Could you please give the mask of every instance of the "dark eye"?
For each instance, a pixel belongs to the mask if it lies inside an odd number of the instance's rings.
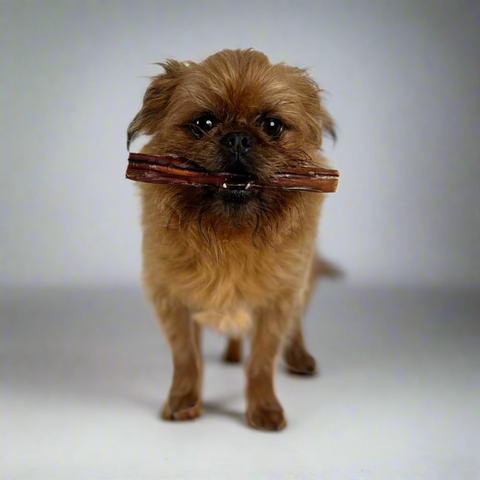
[[[211,130],[217,124],[217,120],[213,114],[207,114],[197,118],[187,125],[190,130],[197,138],[201,137]]]
[[[263,122],[263,126],[262,124],[263,129],[270,137],[274,138],[279,137],[282,133],[285,127],[282,121],[276,118],[266,118]]]

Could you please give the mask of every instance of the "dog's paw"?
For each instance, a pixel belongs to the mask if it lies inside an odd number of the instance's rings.
[[[247,410],[247,419],[250,426],[257,429],[268,431],[279,431],[285,428],[287,424],[282,408],[269,409],[261,406],[257,406]]]
[[[288,348],[285,352],[284,357],[287,367],[288,371],[293,374],[309,376],[317,374],[317,366],[315,358],[306,351],[305,349],[298,346],[293,346]]]
[[[192,420],[199,417],[201,414],[201,402],[197,395],[188,394],[183,396],[170,396],[163,408],[161,415],[164,420],[177,421]]]

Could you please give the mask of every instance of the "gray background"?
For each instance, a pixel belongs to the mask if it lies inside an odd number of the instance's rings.
[[[0,445],[0,478],[11,480],[166,480],[308,480],[478,480],[480,476],[480,292],[480,9],[478,1],[382,0],[190,2],[180,1],[0,1]],[[278,435],[265,435],[246,427],[243,366],[226,366],[219,361],[225,339],[207,333],[204,346],[205,374],[202,419],[186,425],[158,421],[158,411],[167,394],[172,374],[170,354],[139,288],[140,246],[139,209],[134,186],[123,178],[126,164],[125,129],[139,108],[148,77],[160,71],[152,63],[169,57],[198,60],[224,47],[254,47],[267,53],[273,60],[311,67],[315,79],[327,91],[326,103],[339,125],[339,143],[325,150],[341,174],[340,190],[327,200],[319,243],[324,253],[347,271],[346,282],[322,281],[306,317],[307,345],[319,362],[322,374],[314,378],[292,378],[279,366],[275,385],[289,421],[287,430]]]
[[[45,2],[4,1],[0,4],[1,74],[1,283],[19,285],[137,284],[139,273],[139,213],[133,185],[123,179],[126,162],[125,129],[139,108],[148,76],[161,71],[151,63],[170,58],[199,60],[221,48],[254,47],[267,53],[272,60],[312,68],[314,77],[327,92],[325,103],[339,124],[339,143],[333,148],[328,144],[325,151],[342,174],[339,192],[328,199],[322,224],[321,247],[327,255],[343,266],[354,284],[480,285],[480,35],[478,2],[463,0],[449,1],[266,1],[250,2],[121,1]]]

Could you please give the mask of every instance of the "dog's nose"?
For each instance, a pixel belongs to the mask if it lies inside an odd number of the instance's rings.
[[[252,148],[253,142],[252,137],[248,133],[244,132],[232,132],[227,134],[222,138],[221,142],[224,147],[231,153],[236,155],[240,154],[241,155],[246,154]]]

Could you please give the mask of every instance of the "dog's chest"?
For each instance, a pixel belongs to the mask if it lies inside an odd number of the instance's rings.
[[[225,313],[238,318],[239,323],[245,323],[248,311],[264,303],[275,294],[281,285],[282,271],[280,264],[274,257],[274,252],[250,252],[246,254],[239,249],[225,247],[221,255],[215,257],[207,252],[186,252],[182,255],[176,255],[174,262],[171,258],[164,265],[166,269],[164,275],[171,291],[181,295],[183,301],[194,311],[215,311]]]
[[[253,312],[246,304],[242,307],[238,307],[227,310],[208,310],[193,311],[191,318],[196,322],[202,326],[208,327],[231,337],[241,337],[247,335],[250,331],[253,324]]]
[[[250,331],[253,320],[252,313],[256,307],[265,300],[266,295],[263,276],[253,265],[253,259],[243,258],[233,255],[219,259],[213,260],[206,255],[188,255],[187,257],[179,258],[177,264],[170,263],[171,274],[165,277],[171,279],[169,287],[177,294],[192,312],[192,319],[201,325],[211,328],[222,333],[233,337],[246,335]]]

